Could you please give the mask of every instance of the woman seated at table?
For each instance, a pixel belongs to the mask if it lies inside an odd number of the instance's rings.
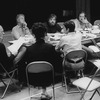
[[[76,32],[74,31],[75,27],[75,25],[73,21],[68,21],[70,22],[65,22],[64,26],[65,25],[66,30],[68,30],[68,34],[66,31],[66,36],[63,36],[60,41],[58,45],[54,48],[56,48],[56,50],[61,50],[64,54],[65,55],[70,52],[74,50],[78,50],[82,49],[82,45],[81,42],[82,38],[82,34],[80,32]]]
[[[71,19],[71,22],[72,20],[75,24],[75,30],[83,30],[92,28],[92,25],[87,19],[85,12],[82,11],[81,14],[80,12],[78,17],[80,18],[76,19],[78,18],[74,19]]]

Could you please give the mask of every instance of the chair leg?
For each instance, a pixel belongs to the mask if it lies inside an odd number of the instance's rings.
[[[97,89],[97,93],[99,94],[100,97],[100,93]]]
[[[68,94],[75,93],[79,93],[78,88],[77,91],[73,90],[75,91],[70,91],[68,84],[67,86],[66,76],[64,74],[64,80],[66,93]]]
[[[97,91],[98,90],[95,90],[92,95],[90,99],[88,100],[92,100],[93,97]]]
[[[53,100],[55,100],[55,92],[54,83],[52,89],[53,87]]]
[[[9,80],[9,81],[1,97],[1,99],[4,98],[5,95],[9,86],[11,82],[11,80]]]
[[[85,100],[84,97],[85,96],[82,96],[84,92],[79,89],[81,88],[77,87],[77,89],[78,89],[81,96],[80,100]]]
[[[1,79],[0,79],[5,86],[6,87],[7,86],[3,80]]]
[[[64,72],[62,75],[62,86],[65,86],[64,76]]]
[[[8,72],[7,75],[8,75],[10,79],[8,83],[7,85],[6,83],[6,87],[1,97],[2,98],[4,98],[5,95],[9,86],[10,86],[11,80],[13,82],[14,86],[16,86],[17,89],[18,87],[12,79],[14,75],[16,70],[15,69],[12,73],[11,77]],[[5,84],[4,81],[3,83]],[[19,89],[19,91],[20,91],[20,90]]]
[[[81,71],[80,69],[77,73],[78,78],[84,77],[83,68]]]
[[[11,77],[8,73],[9,77],[16,88],[18,88],[19,92],[21,91],[20,87],[17,86],[15,82],[14,82],[12,78],[13,78],[15,73],[17,70],[15,70],[13,71]]]

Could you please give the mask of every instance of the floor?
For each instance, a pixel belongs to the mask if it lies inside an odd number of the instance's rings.
[[[30,100],[31,97],[31,100],[41,100],[39,98],[41,93],[41,89],[36,88],[32,87],[31,88],[31,93],[30,97],[29,94],[28,87],[24,87],[19,93],[18,89],[14,89],[14,86],[13,89],[9,88],[8,91],[3,99],[0,99],[1,100]],[[55,84],[55,100],[80,100],[81,95],[79,93],[67,94],[65,91],[65,87],[61,85],[63,84],[60,83],[56,83],[58,84]],[[87,92],[85,96],[85,99],[88,100],[92,93],[93,92]],[[100,100],[100,96],[96,93],[92,100]],[[47,88],[47,92],[51,95],[52,95],[52,90],[51,86]],[[2,90],[1,88],[0,91]]]

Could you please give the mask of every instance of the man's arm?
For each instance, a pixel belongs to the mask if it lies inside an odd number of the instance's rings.
[[[15,63],[13,64],[16,64],[21,60],[24,55],[26,51],[26,47],[24,46],[22,46],[19,51],[13,62]]]

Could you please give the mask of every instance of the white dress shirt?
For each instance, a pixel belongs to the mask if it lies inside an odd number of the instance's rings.
[[[69,33],[65,36],[62,37],[59,43],[56,48],[57,49],[62,49],[62,50],[64,53],[65,54],[71,51],[76,50],[81,50],[82,48],[81,39],[82,41],[82,34],[79,32],[71,32]]]

